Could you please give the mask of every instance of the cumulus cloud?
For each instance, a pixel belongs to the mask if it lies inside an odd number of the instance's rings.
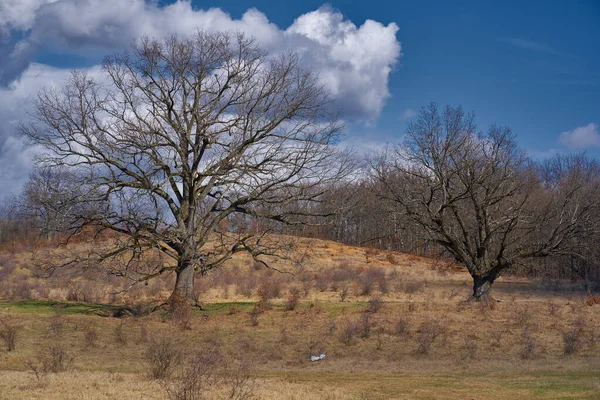
[[[600,132],[596,123],[589,123],[588,125],[576,128],[572,130],[561,133],[559,138],[559,142],[571,149],[583,149],[595,147],[600,147]]]
[[[400,55],[400,44],[395,37],[399,27],[393,23],[386,26],[376,21],[368,20],[360,27],[345,19],[341,13],[325,8],[299,16],[289,28],[283,30],[269,21],[266,15],[255,9],[250,9],[236,20],[219,8],[194,9],[189,1],[179,1],[162,7],[153,2],[137,0],[25,0],[3,25],[27,33],[25,38],[13,41],[5,52],[8,56],[0,68],[0,83],[5,85],[15,80],[27,67],[37,51],[43,47],[45,51],[99,59],[99,55],[122,50],[135,39],[145,35],[160,37],[170,34],[189,35],[200,29],[208,31],[241,31],[256,38],[263,48],[271,52],[279,52],[292,49],[300,53],[304,62],[316,70],[324,83],[328,87],[342,112],[352,118],[367,120],[378,117],[389,95],[388,78]],[[5,0],[12,3],[21,0]]]
[[[37,92],[44,87],[63,86],[71,71],[35,64],[30,65],[19,80],[12,83],[7,88],[0,88],[0,196],[10,193],[17,193],[27,178],[33,164],[33,160],[37,150],[26,145],[23,139],[18,133],[19,124],[27,119],[28,114],[31,110]],[[91,76],[99,74],[99,67],[88,69]]]
[[[331,92],[335,106],[349,122],[371,121],[378,117],[389,95],[388,79],[401,54],[401,46],[396,37],[398,26],[393,23],[386,26],[370,19],[359,26],[344,18],[342,14],[329,8],[324,8],[299,16],[291,26],[282,28],[269,21],[265,14],[255,9],[249,9],[237,20],[219,8],[195,9],[189,0],[181,0],[162,6],[156,0],[0,0],[0,52],[3,56],[0,69],[0,191],[16,191],[28,176],[34,151],[25,149],[22,139],[15,133],[18,122],[27,118],[26,110],[30,107],[32,99],[41,87],[61,82],[68,76],[68,71],[32,63],[38,53],[74,56],[87,61],[88,65],[96,64],[104,55],[122,51],[135,40],[145,35],[158,38],[171,34],[183,36],[195,34],[198,30],[213,31],[239,31],[255,37],[261,46],[272,54],[294,50],[300,55],[303,63],[313,69]],[[87,70],[98,72],[98,66]]]

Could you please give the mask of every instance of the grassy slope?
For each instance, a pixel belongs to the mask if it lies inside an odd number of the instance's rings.
[[[157,383],[146,378],[147,367],[143,357],[149,339],[160,336],[175,337],[188,348],[200,348],[208,343],[220,345],[228,355],[246,351],[255,360],[256,392],[258,398],[271,399],[385,399],[389,398],[410,399],[596,399],[600,397],[600,360],[598,356],[600,327],[600,306],[588,307],[583,304],[584,294],[576,291],[551,292],[524,280],[504,280],[495,291],[501,301],[493,310],[461,302],[469,294],[468,277],[463,273],[440,273],[432,268],[431,261],[408,255],[394,254],[395,261],[380,253],[369,257],[369,264],[396,271],[390,292],[381,295],[386,304],[376,313],[369,313],[370,336],[364,339],[355,334],[347,344],[340,339],[347,326],[361,323],[369,296],[361,296],[355,282],[351,286],[351,294],[345,302],[340,302],[338,292],[312,289],[296,311],[284,311],[284,298],[274,300],[274,308],[260,315],[258,327],[249,323],[249,311],[257,300],[256,296],[246,297],[233,290],[224,291],[221,286],[211,286],[203,294],[206,311],[194,311],[189,330],[163,322],[160,313],[146,317],[121,319],[101,317],[111,306],[34,300],[0,302],[0,315],[20,327],[16,352],[0,351],[0,399],[112,399],[121,398],[158,399],[165,397]],[[316,274],[342,263],[364,266],[366,261],[364,250],[327,242],[312,241],[309,269]],[[74,358],[72,371],[50,374],[38,381],[23,363],[52,345],[63,343]],[[436,324],[441,332],[425,355],[418,350],[428,324]],[[574,329],[581,329],[576,355],[564,356],[564,334]],[[309,363],[309,355],[325,351],[327,358],[319,363]],[[90,329],[97,333],[98,339],[93,346],[86,346],[85,338]],[[532,357],[522,360],[523,348],[534,342]],[[126,343],[116,340],[115,333],[120,326]],[[405,332],[398,334],[396,326],[400,320],[406,325]],[[422,283],[409,291],[407,283]],[[224,393],[212,392],[213,397],[220,398]]]

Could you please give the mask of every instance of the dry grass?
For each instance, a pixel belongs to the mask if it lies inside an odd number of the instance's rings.
[[[68,303],[0,301],[0,318],[19,322],[18,341],[15,351],[0,350],[0,399],[46,399],[165,398],[164,385],[148,378],[153,372],[148,362],[148,348],[167,336],[186,349],[218,349],[231,365],[237,365],[242,354],[251,360],[256,399],[335,399],[342,398],[457,399],[485,397],[498,399],[531,398],[557,399],[562,398],[593,399],[600,390],[600,306],[586,306],[584,292],[572,290],[551,291],[524,279],[502,280],[493,295],[502,301],[491,308],[463,301],[470,293],[468,276],[417,257],[400,253],[368,252],[358,249],[331,242],[305,241],[310,249],[303,274],[288,276],[258,269],[247,259],[240,256],[199,284],[206,311],[194,310],[185,325],[165,323],[160,312],[144,317],[106,318],[95,314],[109,314],[104,308]],[[25,363],[53,346],[63,346],[73,358],[70,370],[37,378]],[[25,255],[16,254],[4,285],[10,288],[18,284],[45,290],[49,297],[29,296],[63,301],[67,298],[51,296],[61,291],[60,282],[46,282],[32,277],[25,266]],[[121,303],[158,299],[168,294],[169,281],[166,277],[144,291],[102,301]],[[107,293],[121,285],[113,279],[104,287],[82,277],[75,281],[93,291]],[[207,389],[206,398],[227,398],[230,389],[224,381]],[[310,363],[310,355],[327,354],[324,360]],[[342,288],[348,288],[344,301],[340,301]]]

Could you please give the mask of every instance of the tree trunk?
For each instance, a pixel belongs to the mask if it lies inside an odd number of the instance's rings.
[[[175,287],[169,299],[169,303],[173,311],[182,306],[196,305],[196,299],[194,293],[194,278],[195,272],[192,263],[188,261],[182,261],[176,272],[176,280]]]
[[[469,300],[479,302],[487,302],[494,301],[490,294],[491,290],[495,277],[486,276],[481,277],[473,276],[473,282],[474,280],[473,289],[473,295]]]

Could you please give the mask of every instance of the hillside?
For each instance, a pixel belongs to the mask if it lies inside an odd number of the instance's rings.
[[[492,307],[464,301],[472,291],[469,275],[446,262],[406,254],[351,247],[332,242],[302,239],[296,250],[303,255],[300,271],[296,263],[279,263],[280,270],[297,271],[295,275],[264,269],[245,256],[236,256],[221,269],[197,280],[197,288],[203,309],[173,318],[163,311],[146,314],[152,304],[158,304],[168,296],[172,277],[164,277],[121,294],[128,282],[91,270],[81,277],[36,278],[31,264],[40,250],[0,255],[0,333],[17,332],[14,351],[0,350],[0,399],[52,399],[173,398],[189,379],[179,380],[180,374],[190,374],[190,364],[177,364],[170,379],[150,379],[158,354],[186,354],[188,362],[194,353],[210,370],[195,370],[196,388],[208,398],[246,398],[245,393],[261,399],[366,399],[563,398],[594,399],[600,389],[600,306],[585,305],[587,295],[577,283],[530,281],[523,278],[501,279],[493,290],[498,301]],[[120,318],[113,317],[122,305],[133,311]],[[51,366],[62,361],[66,371],[54,373]],[[325,359],[311,363],[310,356],[325,354]]]

